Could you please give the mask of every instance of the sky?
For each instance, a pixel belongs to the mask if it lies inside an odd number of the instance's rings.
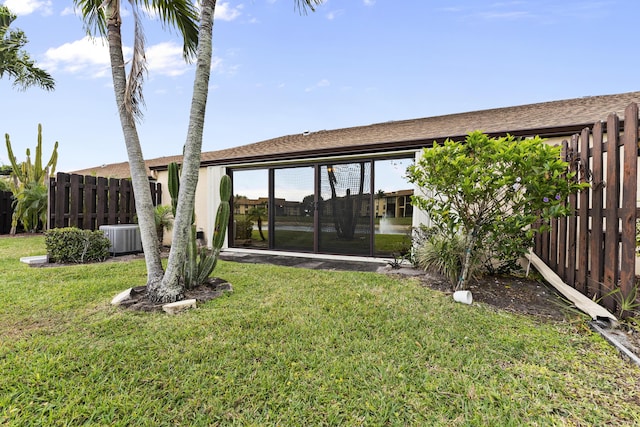
[[[497,1],[469,0],[329,0],[305,16],[294,9],[294,0],[218,0],[213,34],[214,54],[202,151],[211,151],[303,132],[325,130],[588,96],[640,91],[640,63],[637,22],[640,17],[640,3],[636,0],[535,0]],[[11,28],[24,30],[29,40],[24,50],[57,80],[53,93],[35,87],[24,91],[16,90],[6,76],[0,79],[0,133],[9,134],[18,161],[25,160],[25,150],[36,146],[38,123],[43,125],[43,153],[47,161],[55,141],[59,141],[58,171],[70,171],[126,161],[126,152],[113,92],[106,45],[99,40],[89,38],[71,0],[0,0],[18,16]],[[143,20],[147,43],[148,72],[144,87],[145,104],[143,121],[137,126],[146,159],[183,153],[195,67],[181,60],[181,42],[175,31],[166,30],[150,15]],[[123,30],[126,56],[132,47],[131,14],[125,12]],[[0,164],[9,164],[5,148],[0,148]]]

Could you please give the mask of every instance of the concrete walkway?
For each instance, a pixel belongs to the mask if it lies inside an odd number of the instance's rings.
[[[392,260],[384,258],[378,258],[334,255],[318,254],[308,254],[289,252],[254,250],[236,249],[224,249],[220,255],[220,259],[227,261],[262,264],[269,264],[311,269],[376,272],[387,267]]]

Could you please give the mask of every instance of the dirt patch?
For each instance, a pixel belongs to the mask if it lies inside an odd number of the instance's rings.
[[[474,303],[479,302],[487,304],[502,310],[536,317],[540,319],[563,321],[578,315],[553,288],[542,281],[531,278],[508,276],[487,276],[471,282],[468,289],[472,294]],[[386,270],[390,274],[397,274],[417,277],[420,281],[421,285],[450,295],[454,292],[452,286],[444,276],[432,273],[426,273],[419,270],[403,268],[399,270]]]
[[[185,291],[185,299],[194,299],[200,304],[221,296],[226,293],[233,291],[232,286],[228,281],[218,278],[209,278],[204,284]],[[121,302],[119,306],[131,310],[149,312],[158,311],[162,311],[162,304],[155,304],[148,299],[146,286],[139,286],[132,289],[129,297]]]

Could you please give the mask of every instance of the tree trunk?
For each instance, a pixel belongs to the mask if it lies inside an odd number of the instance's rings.
[[[470,235],[467,236],[466,241],[465,255],[464,259],[461,273],[457,284],[456,285],[455,290],[462,290],[466,289],[466,285],[467,279],[471,265],[472,253],[474,249],[477,238],[477,232],[474,228]]]
[[[196,69],[189,124],[184,151],[180,187],[174,224],[172,244],[166,272],[161,283],[148,289],[150,299],[155,302],[172,302],[182,299],[184,295],[184,284],[180,280],[181,271],[184,264],[195,199],[195,193],[198,180],[209,81],[211,65],[213,18],[216,0],[204,0],[201,4],[201,15]]]
[[[155,229],[154,211],[146,168],[134,118],[125,104],[126,76],[124,60],[122,52],[122,43],[119,13],[110,1],[107,12],[107,22],[108,40],[114,90],[130,166],[131,177],[135,198],[135,202],[142,243],[147,269],[147,286],[161,282],[163,271]]]

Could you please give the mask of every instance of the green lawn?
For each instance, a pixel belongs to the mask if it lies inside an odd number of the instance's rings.
[[[232,282],[235,292],[177,316],[128,312],[108,305],[111,298],[123,289],[145,283],[144,261],[33,269],[19,262],[18,257],[45,253],[42,237],[0,238],[0,425],[19,426],[77,425],[140,426],[207,426],[211,425],[296,426],[342,425],[351,426],[405,426],[640,425],[640,370],[621,360],[615,351],[582,323],[544,323],[477,304],[470,306],[454,303],[451,298],[421,286],[414,280],[392,278],[374,273],[315,271],[282,267],[221,262],[215,274]]]

